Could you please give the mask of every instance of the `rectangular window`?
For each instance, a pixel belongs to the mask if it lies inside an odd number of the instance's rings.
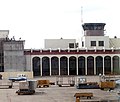
[[[84,47],[84,42],[82,40],[82,47]]]
[[[100,46],[104,46],[104,41],[99,41],[98,44]]]
[[[96,46],[96,41],[91,41],[91,46]]]
[[[74,43],[69,43],[69,48],[74,48]]]
[[[75,43],[75,48],[78,48],[78,43]]]

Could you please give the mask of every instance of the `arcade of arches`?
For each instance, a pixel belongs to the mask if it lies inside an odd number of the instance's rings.
[[[53,56],[55,57],[48,58],[50,57],[41,57],[43,58],[38,57],[34,57],[32,60],[32,64],[33,72],[34,76],[44,76],[61,75],[99,75],[100,73],[102,74],[106,74],[111,73],[120,74],[120,66],[119,62],[120,58],[119,56],[112,56],[114,57],[109,56],[101,57],[103,56],[92,57],[94,56],[89,56],[87,57],[81,56],[77,58],[74,56],[69,57],[63,56],[59,58],[60,57]]]

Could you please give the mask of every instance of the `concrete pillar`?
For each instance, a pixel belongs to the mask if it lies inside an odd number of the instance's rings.
[[[87,56],[85,59],[85,73],[87,76]]]
[[[103,59],[103,76],[105,74],[104,63],[104,56]]]
[[[32,58],[30,54],[30,68],[32,72],[33,70],[33,69],[32,66],[33,68],[32,63]],[[11,63],[10,62],[10,67],[12,67]]]
[[[49,61],[50,65],[50,77],[51,75],[51,57]]]
[[[60,74],[60,57],[58,61],[59,61],[59,76]]]
[[[111,73],[113,73],[113,58],[111,56]]]
[[[69,58],[67,58],[68,60],[68,76],[69,74]]]
[[[77,76],[78,74],[78,56],[76,59],[76,64]]]
[[[96,75],[96,59],[94,57],[94,75]]]
[[[42,59],[41,57],[40,62],[41,68],[40,66],[41,70],[41,77],[42,75]]]

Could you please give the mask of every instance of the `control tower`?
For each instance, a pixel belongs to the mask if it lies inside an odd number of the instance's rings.
[[[84,36],[104,36],[104,26],[107,24],[103,23],[85,23],[82,25],[84,32]]]
[[[106,24],[104,23],[85,23],[82,25],[84,32],[84,34],[81,40],[82,44],[81,42],[80,47],[90,49],[94,49],[95,48],[96,49],[109,48],[109,36],[105,36],[104,33],[104,28]]]

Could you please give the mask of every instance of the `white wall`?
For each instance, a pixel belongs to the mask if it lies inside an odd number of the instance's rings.
[[[99,46],[98,45],[98,41],[104,41],[104,46],[105,48],[109,48],[109,36],[84,36],[81,38],[81,42],[80,42],[81,44],[83,40],[84,44],[84,48],[88,47],[86,48],[90,49],[88,48],[94,48],[95,46],[91,46],[91,43],[89,42],[93,41],[97,41],[96,42],[96,48],[104,48]],[[81,45],[81,47],[82,47],[82,46]]]
[[[76,39],[45,39],[45,43],[44,48],[68,48],[69,47],[69,43],[76,43]]]

